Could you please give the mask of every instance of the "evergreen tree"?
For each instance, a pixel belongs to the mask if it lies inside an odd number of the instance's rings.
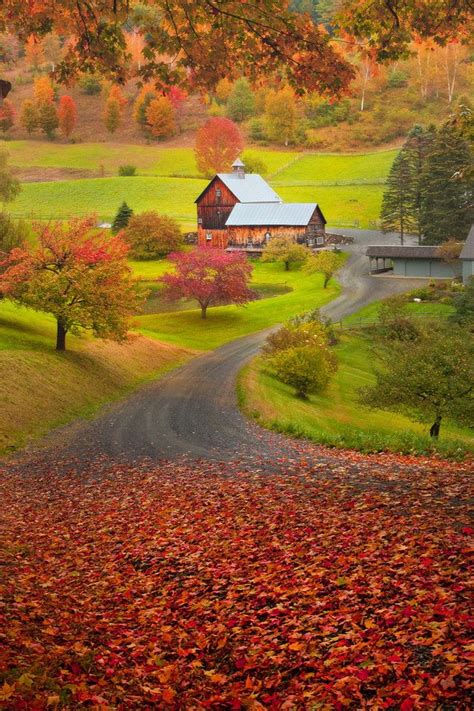
[[[427,155],[422,177],[422,190],[420,212],[421,229],[424,244],[439,244],[451,238],[458,240],[465,240],[473,219],[472,207],[474,190],[472,175],[464,169],[471,161],[469,145],[456,127],[448,122],[439,130]]]
[[[415,226],[412,214],[414,199],[414,189],[410,162],[407,153],[402,149],[394,161],[387,180],[382,202],[380,217],[383,231],[386,232],[390,231],[399,232],[402,245],[405,234],[414,230]]]
[[[133,209],[130,208],[125,201],[121,205],[116,215],[112,224],[112,233],[115,234],[126,227],[127,227],[129,221],[133,214]]]
[[[412,226],[412,230],[417,236],[420,245],[422,238],[421,213],[421,204],[423,188],[423,176],[426,160],[434,139],[436,132],[435,126],[430,126],[427,130],[419,125],[415,125],[408,135],[407,139],[402,149],[407,157],[409,163],[412,194],[412,205],[409,207]]]
[[[235,82],[234,86],[228,100],[227,109],[228,116],[234,121],[240,122],[245,120],[254,114],[255,110],[255,96],[247,79],[241,78]]]

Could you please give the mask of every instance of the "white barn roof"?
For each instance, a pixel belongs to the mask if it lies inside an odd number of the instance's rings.
[[[251,226],[307,226],[318,206],[317,203],[261,203],[259,204],[236,204],[229,216],[226,222],[226,227]]]
[[[236,171],[235,173],[219,173],[217,176],[235,196],[241,203],[280,203],[281,199],[278,195],[259,174],[244,174],[240,176]]]

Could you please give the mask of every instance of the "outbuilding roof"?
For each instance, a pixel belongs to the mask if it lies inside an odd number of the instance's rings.
[[[257,174],[240,174],[236,173],[219,173],[217,176],[235,196],[241,203],[280,203],[282,198],[275,192],[261,176]]]
[[[318,206],[316,203],[270,203],[250,204],[235,204],[226,222],[226,227],[251,226],[262,226],[266,227],[275,226],[307,226]]]
[[[460,259],[474,260],[474,223],[471,227],[470,231],[462,250],[460,254]]]
[[[442,259],[442,256],[438,254],[438,246],[419,246],[385,245],[372,245],[367,248],[366,255],[370,257],[401,258],[430,259]]]

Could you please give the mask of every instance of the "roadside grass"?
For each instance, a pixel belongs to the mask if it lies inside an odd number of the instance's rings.
[[[69,336],[69,350],[62,354],[54,352],[55,326],[53,317],[14,305],[6,301],[0,301],[0,379],[3,384],[0,395],[0,454],[4,454],[25,445],[29,440],[39,437],[53,428],[69,422],[78,417],[90,417],[104,404],[125,395],[140,383],[159,376],[193,356],[191,351],[134,334],[129,342],[122,344]]]
[[[62,219],[94,212],[103,220],[111,221],[123,199],[137,212],[153,209],[177,218],[185,230],[196,229],[196,215],[194,201],[208,182],[197,173],[193,148],[170,148],[151,146],[104,144],[54,144],[37,141],[10,141],[7,146],[11,164],[23,168],[56,168],[90,170],[92,175],[98,176],[102,167],[108,177],[91,177],[44,182],[28,182],[23,184],[23,190],[10,207],[12,213],[26,217]],[[252,148],[246,153],[265,162],[268,170],[267,179],[286,202],[319,202],[330,225],[370,227],[379,217],[383,188],[383,183],[397,151],[384,151],[377,153],[336,155],[299,153],[266,149]],[[117,168],[124,163],[131,163],[137,166],[138,175],[131,177],[117,177]]]
[[[339,369],[325,394],[311,396],[306,402],[296,398],[292,389],[283,384],[266,372],[263,359],[257,357],[240,373],[238,386],[239,398],[243,410],[265,427],[297,437],[306,438],[321,444],[342,448],[356,449],[366,453],[384,451],[392,451],[407,454],[422,454],[437,453],[443,456],[455,458],[474,451],[474,437],[472,431],[448,422],[443,423],[439,443],[434,443],[427,433],[428,425],[415,422],[400,414],[368,409],[358,403],[358,389],[371,384],[375,381],[370,339],[359,331],[342,334],[341,342],[335,348],[339,361]],[[434,315],[449,314],[449,306],[432,303]],[[376,305],[371,305],[362,311],[375,313]],[[427,305],[413,304],[412,309]]]
[[[332,300],[339,294],[340,288],[336,281],[332,280],[327,289],[323,289],[323,277],[319,274],[307,276],[299,268],[286,272],[281,264],[254,262],[253,284],[258,284],[261,289],[278,287],[292,290],[272,297],[254,301],[241,308],[233,305],[209,308],[207,320],[200,319],[200,309],[169,313],[149,314],[137,317],[137,326],[142,334],[167,342],[198,350],[211,350],[229,341],[270,327],[288,319],[299,313],[319,307]]]
[[[420,317],[424,316],[431,317],[437,317],[441,318],[446,317],[453,311],[452,305],[436,302],[409,302],[406,306],[408,311]],[[359,323],[369,323],[377,320],[379,306],[381,302],[374,302],[362,308],[355,313],[347,316],[342,320],[344,325],[356,325]]]

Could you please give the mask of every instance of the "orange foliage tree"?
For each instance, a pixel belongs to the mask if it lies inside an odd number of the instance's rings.
[[[76,105],[72,97],[68,95],[65,95],[61,97],[59,104],[58,113],[59,127],[62,134],[67,138],[71,135],[75,127],[77,118],[77,110]]]
[[[29,65],[33,70],[37,71],[42,64],[44,63],[45,59],[43,50],[42,45],[35,36],[31,35],[27,39],[25,43],[25,54],[26,60]]]
[[[174,134],[176,129],[175,112],[173,105],[168,97],[164,96],[160,96],[152,100],[149,104],[146,113],[147,124],[152,135],[158,138],[165,138]]]
[[[232,163],[239,155],[243,149],[244,145],[243,137],[237,125],[228,118],[215,117],[208,120],[198,131],[196,135],[195,152],[197,166],[199,171],[206,176],[211,176],[219,172],[223,172],[229,169]]]

